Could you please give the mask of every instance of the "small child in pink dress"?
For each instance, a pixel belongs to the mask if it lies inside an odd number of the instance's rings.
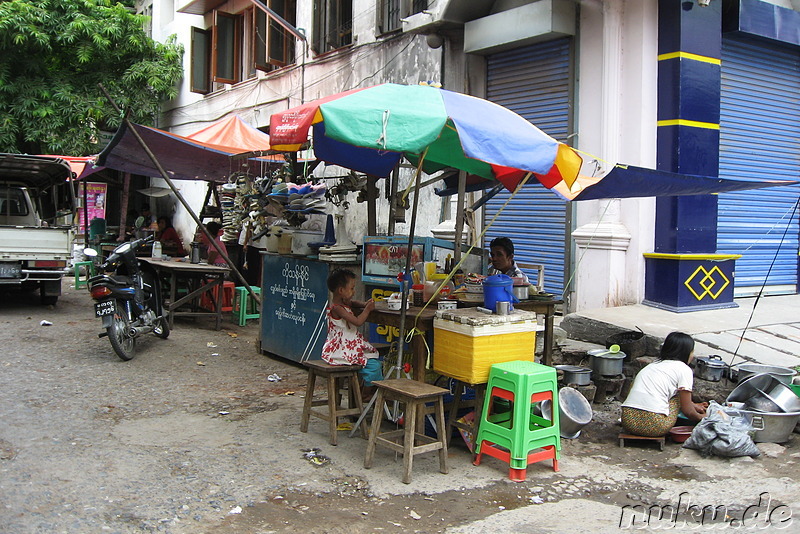
[[[322,359],[331,365],[360,365],[365,367],[359,372],[364,382],[364,396],[370,396],[373,389],[372,381],[383,379],[381,364],[377,350],[367,341],[357,328],[363,324],[374,307],[374,301],[370,299],[364,303],[352,300],[355,293],[355,273],[346,269],[336,269],[328,276],[327,285],[332,295],[331,303],[327,309],[328,335],[322,351]],[[358,316],[354,315],[351,306],[364,307]]]

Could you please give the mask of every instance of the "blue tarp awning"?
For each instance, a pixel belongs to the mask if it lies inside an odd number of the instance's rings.
[[[749,180],[725,179],[717,177],[681,174],[626,165],[617,165],[604,176],[597,178],[580,177],[577,184],[584,189],[572,197],[573,201],[619,198],[636,198],[712,194],[734,191],[799,184],[800,180]],[[435,191],[440,197],[457,193],[457,176],[452,176],[445,179],[445,188]],[[495,186],[496,182],[483,180],[473,181],[468,186],[468,190],[485,189]],[[530,181],[525,187],[542,187],[538,182]],[[554,188],[554,193],[560,193]]]

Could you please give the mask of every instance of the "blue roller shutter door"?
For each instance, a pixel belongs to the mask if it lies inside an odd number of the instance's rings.
[[[571,116],[571,39],[559,39],[488,56],[488,78],[487,95],[489,100],[513,110],[559,141],[566,142],[570,132]],[[495,237],[506,236],[512,239],[515,245],[515,259],[520,263],[537,263],[545,265],[545,289],[560,296],[564,288],[564,276],[568,248],[566,244],[567,204],[532,178],[528,185],[507,206],[486,234],[486,245]],[[486,204],[484,221],[489,223],[511,194],[504,191]]]
[[[723,37],[720,133],[720,178],[755,179],[800,179],[800,51],[797,47],[728,36]],[[719,198],[718,219],[718,252],[744,254],[736,263],[736,295],[755,295],[765,282],[769,293],[796,293],[798,261],[798,213],[792,214],[800,189],[796,187],[778,187],[756,190],[721,194]],[[767,280],[766,276],[774,259],[774,264]]]

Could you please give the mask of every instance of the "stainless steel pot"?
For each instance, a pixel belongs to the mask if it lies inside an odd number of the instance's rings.
[[[584,367],[569,365],[556,365],[555,368],[564,372],[563,382],[566,384],[571,384],[580,386],[589,385],[592,369]]]
[[[515,297],[520,300],[527,300],[529,296],[528,292],[529,288],[527,284],[523,286],[512,286],[512,291]]]
[[[695,371],[695,376],[704,380],[715,382],[719,382],[724,375],[727,366],[723,361],[721,357],[717,355],[706,356],[696,358]]]
[[[738,381],[740,383],[750,377],[757,374],[767,373],[772,375],[782,382],[787,385],[791,383],[793,378],[798,373],[794,369],[778,366],[774,366],[751,363],[747,363],[738,365],[732,369],[731,379]]]
[[[591,357],[591,361],[590,365],[594,374],[598,376],[617,376],[623,373],[623,363],[626,356],[624,352],[618,351],[619,347],[612,346],[610,349],[599,349],[588,351],[587,354]]]

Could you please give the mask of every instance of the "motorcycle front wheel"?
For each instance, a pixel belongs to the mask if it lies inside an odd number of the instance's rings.
[[[129,318],[127,312],[119,302],[115,302],[115,310],[113,318],[113,324],[106,329],[110,343],[115,352],[122,360],[127,361],[131,360],[135,355],[136,338],[127,335],[129,328]]]

